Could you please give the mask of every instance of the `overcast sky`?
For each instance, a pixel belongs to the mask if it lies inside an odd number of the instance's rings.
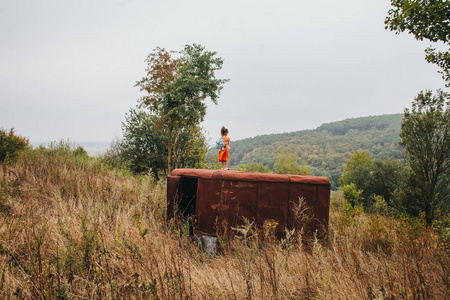
[[[232,80],[224,85],[217,107],[208,100],[208,111],[203,125],[213,140],[217,138],[222,124],[229,128],[229,136],[234,140],[265,134],[286,132],[315,128],[323,123],[364,116],[401,113],[421,90],[443,88],[444,83],[435,66],[424,61],[424,50],[430,43],[417,41],[407,33],[397,35],[384,29],[384,21],[390,6],[390,0],[325,0],[319,1],[213,0],[165,1],[137,0],[5,0],[0,7],[0,126],[4,129],[15,128],[20,135],[29,137],[32,143],[58,140],[109,142],[121,137],[121,123],[129,109],[135,106],[142,93],[134,85],[145,73],[147,55],[157,46],[172,50],[181,50],[185,44],[199,43],[224,58],[224,67],[216,76]]]

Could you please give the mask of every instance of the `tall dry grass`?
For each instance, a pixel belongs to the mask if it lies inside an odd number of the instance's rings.
[[[419,222],[395,220],[379,215],[368,215],[357,209],[346,208],[339,194],[333,194],[329,232],[326,240],[307,238],[299,232],[288,232],[282,241],[274,237],[274,223],[267,222],[264,228],[256,229],[251,223],[236,229],[237,235],[221,237],[221,255],[212,257],[197,247],[190,237],[186,224],[165,223],[165,182],[156,182],[149,176],[134,177],[124,172],[108,168],[98,159],[76,154],[69,148],[61,146],[51,150],[40,149],[24,152],[16,163],[0,166],[0,298],[5,299],[261,299],[450,299],[449,260],[448,245],[442,242],[434,231]]]

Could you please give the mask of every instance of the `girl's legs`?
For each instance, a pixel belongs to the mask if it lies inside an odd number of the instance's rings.
[[[227,170],[228,169],[227,165],[228,167],[228,161],[221,161],[222,166],[222,170]]]

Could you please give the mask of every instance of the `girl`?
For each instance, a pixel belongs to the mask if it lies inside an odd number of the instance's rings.
[[[222,170],[228,170],[229,151],[229,145],[230,139],[231,138],[227,137],[228,133],[228,129],[227,129],[223,126],[221,129],[221,139],[225,140],[226,146],[219,151],[218,157],[218,161],[221,162],[222,166]]]

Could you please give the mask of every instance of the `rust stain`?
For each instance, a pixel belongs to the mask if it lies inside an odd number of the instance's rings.
[[[211,208],[216,210],[219,209],[224,210],[229,209],[230,205],[220,204],[213,204],[215,205],[211,205]]]

